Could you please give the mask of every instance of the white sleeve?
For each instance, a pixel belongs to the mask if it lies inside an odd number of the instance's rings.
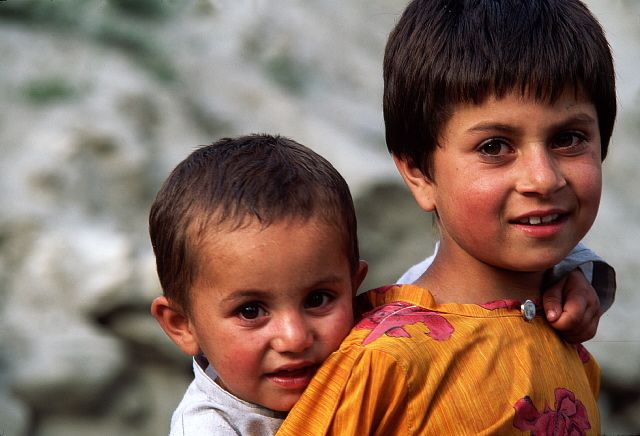
[[[440,241],[436,242],[433,254],[422,261],[416,264],[411,267],[397,280],[396,284],[409,284],[413,283],[426,271],[433,261],[438,250],[439,246],[439,242]]]

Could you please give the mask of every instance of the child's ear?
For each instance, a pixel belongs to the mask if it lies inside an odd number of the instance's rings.
[[[200,348],[196,337],[193,331],[192,325],[187,315],[167,298],[163,296],[154,299],[151,305],[151,313],[171,340],[187,355],[194,356],[200,353]]]
[[[368,270],[368,264],[365,260],[360,260],[357,269],[353,283],[353,296],[357,295],[356,294],[358,289],[364,280],[367,274]]]
[[[436,207],[435,200],[435,184],[427,178],[421,169],[406,160],[393,155],[393,159],[399,172],[407,186],[413,195],[415,200],[422,209],[428,212],[434,211]]]

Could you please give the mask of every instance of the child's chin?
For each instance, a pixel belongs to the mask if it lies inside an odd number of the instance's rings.
[[[286,395],[274,400],[268,404],[263,404],[263,406],[275,411],[279,412],[288,413],[292,409],[295,404],[300,398],[301,394],[296,395]]]

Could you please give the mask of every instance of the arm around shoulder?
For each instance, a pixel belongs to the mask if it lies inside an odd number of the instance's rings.
[[[598,255],[583,244],[581,242],[571,251],[567,257],[554,267],[550,279],[551,282],[557,281],[573,269],[580,268],[589,282],[591,282],[599,297],[601,311],[604,312],[610,308],[614,301],[616,290],[616,277],[614,268]]]

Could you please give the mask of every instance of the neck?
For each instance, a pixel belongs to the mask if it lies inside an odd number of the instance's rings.
[[[441,247],[429,269],[414,283],[429,290],[437,303],[480,304],[495,300],[508,299],[523,301],[527,299],[535,300],[539,298],[544,271],[526,272],[503,269],[471,257],[468,253],[455,254],[448,251],[445,247]]]

